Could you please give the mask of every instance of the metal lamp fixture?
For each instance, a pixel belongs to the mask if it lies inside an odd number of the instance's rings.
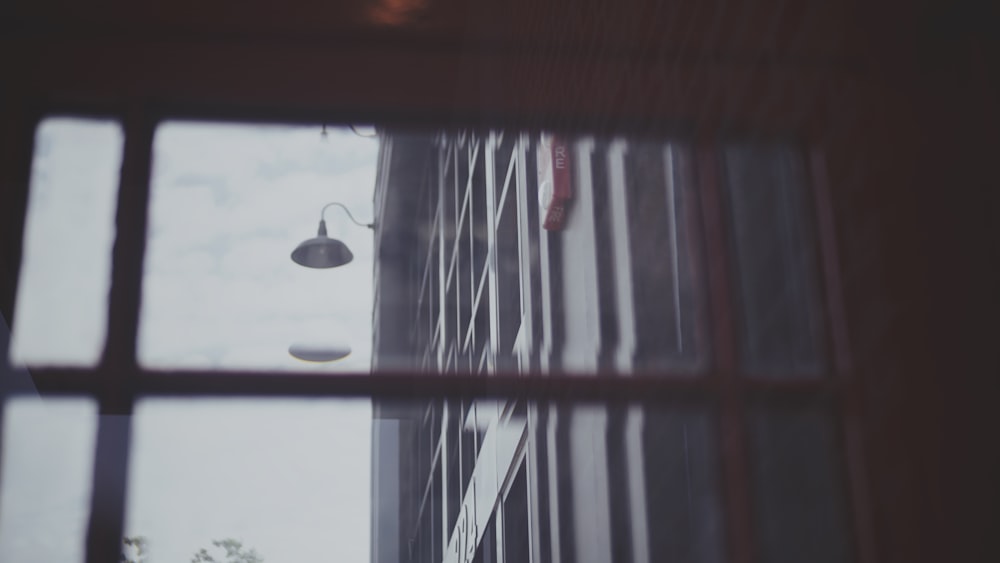
[[[332,202],[323,207],[317,236],[307,240],[298,245],[291,255],[292,260],[302,266],[321,269],[337,267],[348,263],[353,259],[353,255],[347,246],[340,240],[328,237],[324,216],[327,209],[332,206],[341,207],[354,224],[372,229],[374,228],[374,223],[365,224],[357,221],[345,206],[336,202]]]
[[[348,356],[351,352],[350,346],[343,344],[320,344],[298,343],[290,346],[288,351],[291,356],[303,361],[317,363],[325,363],[339,360]]]

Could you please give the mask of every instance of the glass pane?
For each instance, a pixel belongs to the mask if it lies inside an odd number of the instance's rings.
[[[530,561],[529,526],[530,518],[528,500],[525,465],[522,465],[517,471],[502,504],[503,510],[503,529],[504,533],[503,544],[504,556],[507,561]]]
[[[475,554],[473,559],[473,563],[494,563],[499,560],[496,553],[495,544],[496,540],[495,525],[494,519],[491,519],[487,525],[482,540],[476,548]]]
[[[369,561],[372,468],[371,447],[372,408],[368,400],[301,400],[143,400],[135,412],[127,503],[126,538],[146,538],[151,561],[190,561],[202,548],[215,557],[223,550],[212,542],[240,541],[244,552],[254,551],[265,561],[319,561],[324,560]]]
[[[448,445],[456,436],[445,402],[376,402],[373,429],[373,561],[417,563],[440,561],[440,553],[458,555],[458,560],[493,560],[500,553],[508,561],[549,560],[588,562],[631,560],[642,562],[666,561],[725,562],[724,506],[720,487],[719,448],[712,411],[703,405],[623,407],[588,403],[529,404],[522,400],[482,400],[467,405],[467,424],[478,428],[474,456],[466,457],[464,440]],[[424,443],[435,444],[427,463],[419,453]]]
[[[372,231],[350,221],[371,222],[378,141],[345,128],[237,125],[175,122],[161,125],[155,134],[149,233],[144,279],[138,355],[142,365],[153,368],[206,368],[368,371],[371,363],[372,271]],[[340,267],[319,269],[294,263],[291,252],[305,240],[301,258],[328,260],[348,249],[354,260]],[[338,239],[328,248],[316,240],[321,217],[328,241]]]
[[[833,417],[827,409],[816,407],[799,407],[758,405],[750,411],[750,430],[754,452],[752,474],[755,502],[754,520],[757,530],[757,545],[764,563],[789,563],[807,561],[818,563],[842,563],[852,560],[847,521],[846,489]]]
[[[643,500],[647,514],[650,561],[720,562],[725,561],[725,547],[723,507],[719,481],[719,458],[713,421],[704,410],[668,408],[645,408],[643,412],[642,437],[646,491]]]
[[[724,150],[725,177],[732,209],[738,300],[742,308],[741,345],[742,359],[746,368],[753,373],[777,376],[819,376],[822,368],[822,321],[813,234],[810,217],[803,159],[794,147],[787,144],[758,144],[727,145]]]
[[[123,133],[117,122],[74,118],[47,118],[41,122],[36,133],[19,281],[10,358],[15,364],[92,366],[97,363],[104,345],[116,198],[123,147]]]
[[[379,370],[480,371],[506,373],[546,371],[588,373],[607,371],[688,374],[704,367],[706,355],[700,212],[691,171],[691,154],[682,143],[660,140],[555,135],[547,133],[503,131],[453,132],[381,131],[382,156],[376,186],[375,301],[374,362]]]
[[[699,215],[695,187],[691,179],[691,155],[683,146],[645,141],[624,144],[621,155],[625,182],[629,250],[633,273],[629,277],[632,293],[635,368],[642,371],[690,365],[697,361],[701,327],[704,322],[699,316],[705,287],[696,259],[700,254]]]
[[[92,475],[97,419],[96,404],[86,400],[43,400],[35,398],[9,399],[3,406],[2,487],[0,491],[0,561],[36,563],[83,561],[92,484]]]

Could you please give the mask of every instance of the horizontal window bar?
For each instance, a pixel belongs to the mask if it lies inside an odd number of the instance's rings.
[[[538,399],[627,400],[660,400],[720,393],[724,385],[717,375],[699,379],[661,377],[651,378],[588,376],[528,377],[521,375],[502,375],[490,376],[459,374],[444,375],[383,373],[378,375],[360,374],[310,375],[264,372],[220,372],[214,371],[150,372],[137,370],[120,379],[126,381],[135,395],[153,396],[318,396],[427,397],[460,396],[506,396],[523,395]],[[90,370],[62,369],[43,369],[32,373],[38,391],[45,395],[101,394],[104,388]],[[744,380],[737,384],[738,388],[751,392],[810,395],[840,392],[844,384],[838,380]]]

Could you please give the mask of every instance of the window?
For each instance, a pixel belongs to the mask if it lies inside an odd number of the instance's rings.
[[[268,254],[268,266],[248,273],[257,282],[284,268],[307,275],[287,258],[294,240],[272,245],[266,239],[298,219],[252,189],[260,177],[280,183],[280,193],[311,211],[339,195],[323,178],[249,157],[275,152],[293,163],[322,143],[318,125],[290,129],[306,144],[253,143],[249,131],[233,124],[217,139],[193,124],[131,117],[126,130],[108,311],[107,346],[94,368],[32,369],[37,385],[97,401],[102,416],[97,424],[88,558],[116,557],[129,512],[146,502],[125,483],[144,479],[130,469],[150,446],[145,420],[164,397],[371,397],[372,558],[376,561],[660,561],[853,560],[852,512],[840,428],[845,391],[830,360],[826,285],[821,281],[808,161],[794,142],[719,139],[713,148],[682,136],[661,138],[483,130],[425,132],[381,128],[363,156],[380,164],[368,181],[375,190],[349,203],[374,215],[374,231],[339,222],[333,235],[370,258],[370,280],[332,274],[308,289],[300,276],[287,304],[303,304],[299,326],[310,325],[317,301],[365,284],[371,291],[370,328],[340,329],[342,337],[369,340],[371,364],[289,371],[261,357],[270,337],[249,340],[230,355],[215,356],[196,346],[220,333],[210,308],[228,299],[271,312],[266,322],[235,318],[253,338],[284,324],[277,318],[279,286],[259,290],[225,269]],[[185,225],[201,212],[202,220],[252,250],[201,242]],[[191,280],[207,273],[231,275],[205,296]],[[241,205],[251,205],[277,217],[272,224],[241,216]],[[202,169],[190,170],[166,145],[181,147]],[[180,314],[174,335],[157,327],[157,319]],[[241,169],[253,161],[254,178],[222,174],[217,168]],[[156,343],[174,345],[195,333],[188,348],[165,352]],[[202,161],[204,146],[216,147],[219,157]],[[187,242],[170,250],[170,236]],[[802,542],[783,537],[792,528]]]
[[[728,144],[724,149],[724,168],[732,220],[736,298],[741,305],[740,353],[742,362],[749,371],[774,377],[816,376],[823,370],[821,301],[819,294],[815,253],[815,239],[808,211],[804,164],[796,147],[778,143]]]

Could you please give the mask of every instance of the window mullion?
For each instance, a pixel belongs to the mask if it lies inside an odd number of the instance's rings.
[[[117,202],[116,235],[113,251],[106,346],[96,374],[100,412],[94,466],[91,508],[87,539],[87,563],[117,561],[120,557],[123,533],[132,408],[135,400],[136,350],[144,256],[154,122],[140,107],[131,107],[124,117],[125,143]]]
[[[0,120],[5,126],[0,133],[0,183],[4,189],[0,189],[0,222],[4,231],[4,246],[0,250],[0,265],[5,273],[0,291],[0,309],[6,317],[9,326],[13,331],[14,310],[19,279],[17,273],[20,267],[33,153],[35,131],[40,121],[40,114],[28,111],[12,103],[9,98],[0,98],[0,107],[6,108]]]
[[[119,378],[136,367],[136,348],[146,236],[153,135],[155,126],[154,120],[137,109],[127,113],[124,125],[125,143],[116,217],[116,237],[113,249],[107,339],[101,363],[101,376],[104,380]],[[117,392],[126,395],[121,388]]]
[[[863,391],[861,384],[853,370],[843,292],[838,263],[839,257],[836,241],[836,228],[825,157],[821,150],[815,149],[809,153],[809,176],[813,189],[817,219],[819,247],[817,251],[821,259],[825,292],[824,296],[828,318],[833,375],[835,379],[846,382],[846,392],[838,406],[842,431],[844,454],[848,471],[854,525],[852,531],[856,534],[858,562],[869,563],[876,560],[874,530],[871,515],[871,502],[866,467],[864,438],[865,430],[862,419]]]
[[[128,454],[131,431],[131,414],[118,414],[102,412],[99,418],[95,453],[90,516],[87,535],[87,563],[100,563],[120,560],[123,533]]]
[[[749,489],[748,453],[742,388],[743,384],[737,365],[733,302],[730,289],[729,249],[726,243],[726,224],[718,170],[720,166],[716,144],[710,141],[699,144],[696,149],[696,161],[704,215],[710,306],[713,322],[713,350],[720,391],[720,406],[721,454],[726,505],[726,520],[728,528],[729,552],[734,563],[753,563],[755,556]]]

